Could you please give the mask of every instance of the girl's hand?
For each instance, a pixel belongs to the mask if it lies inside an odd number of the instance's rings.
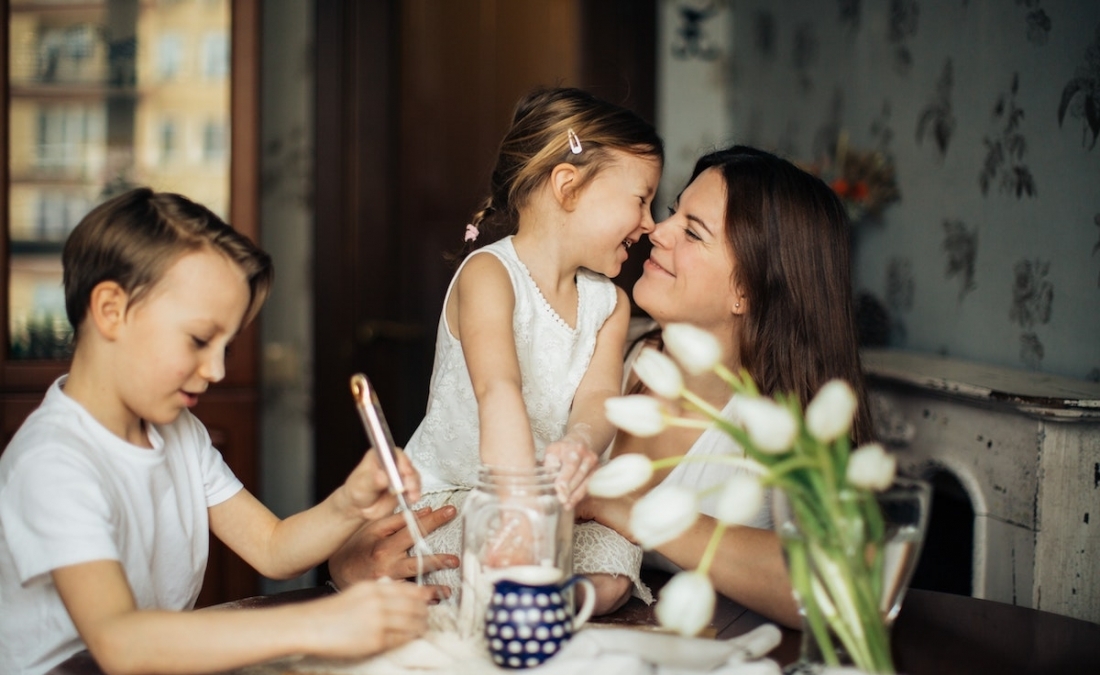
[[[500,527],[486,543],[480,561],[487,567],[502,568],[520,565],[534,565],[539,564],[536,548],[543,548],[536,543],[531,521],[520,509],[501,509]]]
[[[313,655],[334,658],[362,658],[400,646],[424,634],[428,627],[428,604],[433,598],[432,589],[405,582],[396,582],[387,579],[375,582],[370,581],[353,584],[341,593],[309,604],[313,615],[309,624],[316,628],[309,640],[314,647],[308,651]]]
[[[544,465],[549,468],[559,468],[559,474],[555,481],[555,487],[559,498],[567,510],[574,508],[586,494],[587,479],[598,468],[599,460],[590,448],[590,440],[581,425],[577,425],[561,439],[549,445],[545,454]]]
[[[357,512],[364,520],[374,520],[392,513],[396,505],[396,500],[389,491],[389,481],[376,449],[371,449],[364,456],[360,463],[350,474],[343,487],[348,499],[349,507]],[[394,453],[395,461],[404,484],[407,502],[412,503],[420,499],[420,483],[419,474],[401,450],[395,448]]]

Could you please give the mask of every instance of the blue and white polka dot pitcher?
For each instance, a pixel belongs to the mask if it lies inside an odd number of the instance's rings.
[[[507,668],[524,668],[538,666],[559,652],[572,636],[590,618],[595,600],[594,584],[584,576],[574,575],[562,581],[560,571],[553,567],[517,566],[501,572],[494,585],[485,621],[485,636],[492,660],[499,666]],[[575,613],[567,591],[577,584],[584,586],[583,606]]]

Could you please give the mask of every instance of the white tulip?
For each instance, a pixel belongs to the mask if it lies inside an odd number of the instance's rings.
[[[716,598],[714,588],[706,576],[696,571],[685,571],[677,574],[663,587],[655,611],[656,617],[661,625],[687,637],[695,636],[707,626],[713,617]]]
[[[798,424],[789,409],[766,397],[735,395],[733,401],[734,410],[756,448],[766,454],[779,454],[789,449],[793,444],[798,432]]]
[[[732,477],[725,484],[718,498],[716,506],[716,516],[719,521],[732,525],[741,525],[751,523],[764,504],[764,490],[758,478],[748,475],[740,474]]]
[[[667,427],[667,420],[661,408],[661,403],[652,397],[641,395],[622,396],[605,399],[605,416],[614,425],[637,437],[649,437],[657,435]]]
[[[635,503],[631,510],[630,529],[636,540],[646,549],[652,549],[678,537],[694,523],[698,515],[696,494],[692,491],[679,485],[668,485],[655,488]]]
[[[825,443],[829,443],[847,433],[851,426],[858,403],[855,393],[847,382],[837,379],[832,379],[821,388],[807,407],[805,415],[807,428],[814,437]]]
[[[848,480],[853,486],[879,491],[884,490],[892,484],[896,473],[897,460],[893,455],[887,454],[882,446],[876,443],[872,443],[860,447],[853,451],[849,458],[846,474]]]
[[[588,493],[598,497],[614,498],[627,494],[643,486],[648,483],[653,474],[652,461],[647,457],[639,453],[627,453],[615,458],[592,474],[588,483]]]
[[[664,398],[675,399],[679,397],[684,387],[683,376],[675,362],[670,358],[656,349],[645,347],[636,359],[633,368],[644,384],[651,390]]]
[[[682,323],[671,323],[663,329],[662,336],[666,348],[684,368],[689,374],[696,375],[712,370],[718,363],[722,355],[721,347],[716,337],[711,333],[690,324]]]

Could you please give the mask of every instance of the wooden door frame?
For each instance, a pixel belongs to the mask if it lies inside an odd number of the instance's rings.
[[[396,233],[386,225],[397,222],[399,186],[398,156],[401,0],[316,0],[316,51],[314,287],[314,376],[312,385],[315,459],[314,466],[316,499],[323,498],[345,479],[350,455],[362,451],[352,443],[365,438],[350,400],[348,363],[356,350],[356,314],[385,318],[401,315],[386,284],[398,282],[384,278],[382,260],[399,253]],[[602,97],[629,107],[653,121],[655,106],[657,0],[576,0],[581,19],[581,85]],[[364,367],[383,370],[396,365],[373,353]],[[623,271],[627,279],[636,279],[641,267],[638,259],[633,271]],[[424,339],[434,339],[434,324]],[[371,241],[363,241],[365,231],[374,235]]]

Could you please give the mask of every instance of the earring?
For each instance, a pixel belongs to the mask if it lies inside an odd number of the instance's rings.
[[[735,309],[740,309],[741,305],[740,301],[735,304]]]

